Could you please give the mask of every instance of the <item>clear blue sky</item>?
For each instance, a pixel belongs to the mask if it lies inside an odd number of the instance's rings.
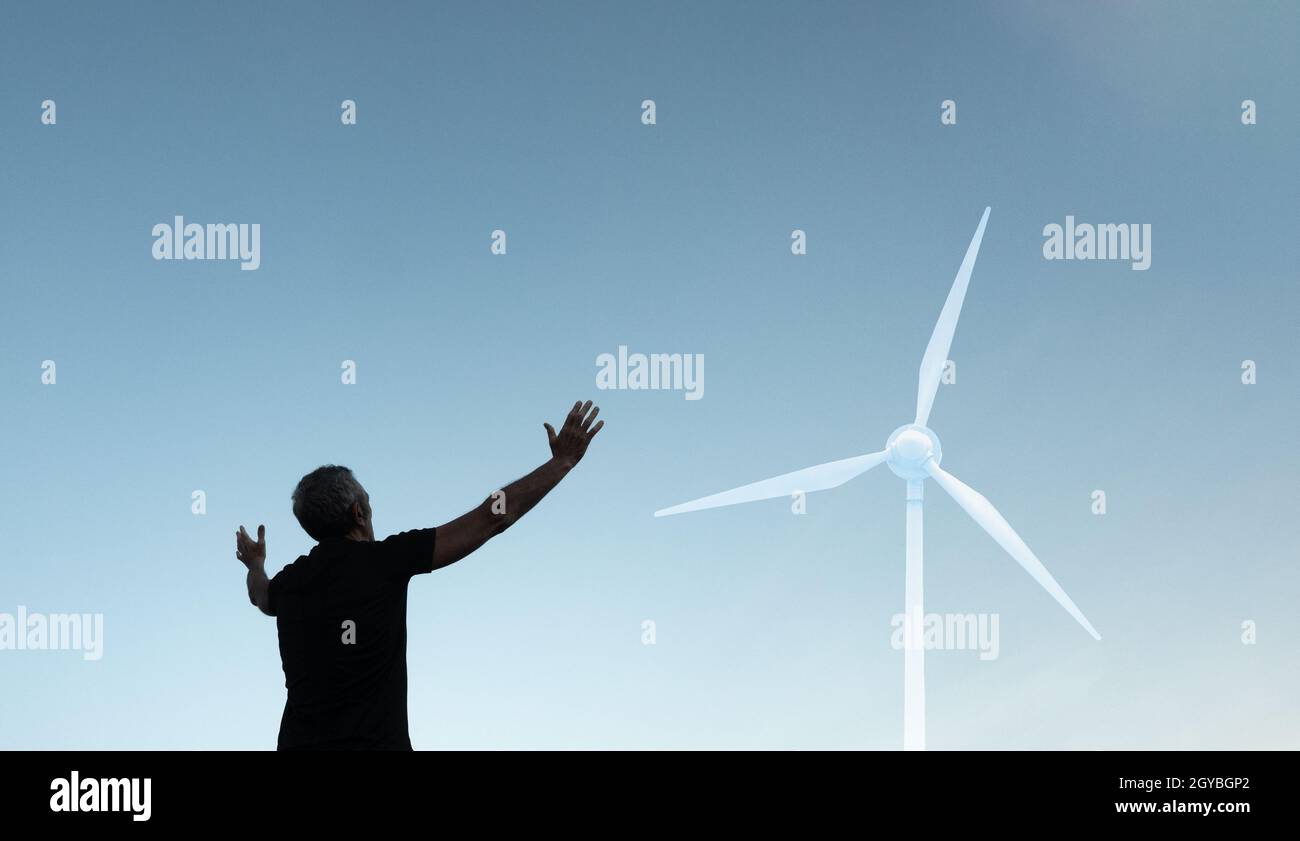
[[[310,547],[288,503],[296,479],[322,462],[350,464],[371,493],[380,534],[444,522],[546,458],[545,431],[577,397],[597,397],[608,424],[580,469],[519,525],[464,562],[413,582],[408,603],[411,733],[416,747],[687,746],[896,747],[901,741],[902,657],[888,642],[903,595],[903,485],[884,469],[810,500],[802,518],[780,500],[656,521],[654,509],[814,463],[876,450],[914,411],[916,366],[981,209],[994,208],[952,350],[959,381],[941,389],[930,424],[943,437],[945,467],[998,505],[1104,636],[1095,643],[931,482],[926,513],[927,609],[1000,614],[1001,657],[938,651],[928,657],[930,747],[1298,747],[1300,455],[1292,436],[1300,404],[1296,344],[1300,12],[1293,3],[818,3],[588,4],[7,4],[0,14],[0,528],[0,611],[102,612],[105,656],[92,664],[73,652],[0,651],[0,747],[273,747],[284,697],[273,623],[247,604],[233,530],[266,522],[272,572]],[[1070,214],[1082,221],[1151,223],[1153,266],[1043,260],[1041,228]],[[150,228],[179,214],[194,222],[259,222],[262,266],[152,260]],[[705,399],[668,391],[595,392],[596,357],[623,344],[635,351],[705,354]],[[357,101],[359,125],[340,125],[339,102]],[[958,125],[939,125],[941,100],[957,101]],[[488,253],[494,228],[508,231],[509,254]],[[808,231],[808,255],[790,255],[793,228]],[[357,360],[358,385],[339,384],[342,360]],[[1258,125],[1241,125],[1240,101],[1258,102]],[[40,385],[43,359],[58,362],[58,385]],[[56,100],[58,125],[40,125],[42,100]],[[1258,385],[1240,384],[1243,359],[1258,362]],[[190,514],[192,490],[207,492],[207,516]],[[656,100],[658,125],[640,124],[645,98]],[[1108,514],[1091,514],[1092,490],[1108,493]],[[657,622],[657,645],[640,644],[645,619]],[[1244,620],[1257,622],[1258,644],[1240,643]]]

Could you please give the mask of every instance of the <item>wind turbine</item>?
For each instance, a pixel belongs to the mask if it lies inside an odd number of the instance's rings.
[[[894,430],[882,451],[817,465],[656,511],[657,517],[835,488],[883,463],[906,482],[906,556],[904,644],[904,750],[925,749],[925,699],[923,623],[923,586],[922,515],[925,478],[932,479],[1098,641],[1101,636],[1017,533],[985,497],[939,466],[943,455],[939,438],[927,425],[991,208],[986,207],[966,252],[929,341],[920,366],[915,420]]]

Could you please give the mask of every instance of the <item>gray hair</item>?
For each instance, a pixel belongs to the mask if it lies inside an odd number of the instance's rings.
[[[352,529],[355,523],[351,510],[354,503],[361,501],[363,489],[349,468],[336,465],[325,465],[314,470],[302,478],[292,494],[293,513],[305,531],[317,541],[332,537],[343,537]]]

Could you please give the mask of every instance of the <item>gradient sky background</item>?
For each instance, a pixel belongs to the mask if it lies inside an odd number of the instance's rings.
[[[945,467],[994,501],[1103,634],[1096,643],[932,483],[927,483],[926,609],[1001,615],[1001,657],[933,651],[927,661],[930,748],[1299,747],[1300,482],[1297,264],[1299,13],[1294,3],[590,4],[8,4],[0,12],[0,530],[0,611],[103,612],[106,654],[94,663],[73,652],[0,651],[0,746],[23,748],[273,748],[284,696],[273,622],[248,605],[232,532],[266,522],[272,573],[311,546],[289,510],[294,482],[321,462],[347,463],[371,492],[379,534],[445,522],[548,457],[544,430],[578,398],[596,397],[608,423],[583,465],[530,516],[468,560],[412,583],[409,604],[410,723],[415,747],[896,747],[901,743],[902,655],[890,647],[890,617],[903,606],[904,485],[884,468],[809,501],[803,518],[784,499],[656,521],[654,509],[797,468],[880,449],[890,430],[912,419],[919,359],[982,208],[994,208],[952,350],[959,382],[941,389],[930,423],[943,438]],[[243,273],[234,262],[154,262],[150,229],[180,213],[190,221],[261,223],[262,268]],[[1153,267],[1043,260],[1041,229],[1065,218],[1153,225]],[[596,392],[594,358],[625,343],[634,351],[705,354],[705,399],[664,391]],[[488,253],[493,228],[509,232],[508,256]],[[339,124],[342,99],[357,100],[359,125]],[[809,254],[790,255],[791,229],[807,230]],[[358,385],[339,384],[341,360],[358,361]],[[957,101],[958,125],[940,126],[939,103]],[[1241,360],[1258,361],[1258,385],[1240,384]],[[42,359],[58,362],[58,385],[40,385]],[[43,99],[57,100],[58,125],[39,124]],[[1244,98],[1258,101],[1258,126],[1240,124]],[[658,126],[639,122],[644,98],[657,100]],[[208,515],[191,515],[192,490],[207,491]],[[1109,514],[1091,514],[1092,490],[1108,492]],[[642,620],[657,622],[658,644],[641,645]],[[1241,644],[1242,621],[1258,623],[1258,645]]]

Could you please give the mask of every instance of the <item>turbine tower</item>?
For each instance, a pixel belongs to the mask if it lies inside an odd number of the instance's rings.
[[[929,341],[920,365],[915,420],[896,429],[888,438],[884,450],[802,469],[654,512],[657,517],[835,488],[883,463],[906,482],[906,555],[904,645],[904,749],[925,749],[925,693],[923,625],[923,504],[925,479],[932,479],[1097,640],[1101,639],[1097,631],[1008,522],[985,497],[939,466],[943,455],[939,438],[927,425],[990,212],[987,206],[966,252]]]

